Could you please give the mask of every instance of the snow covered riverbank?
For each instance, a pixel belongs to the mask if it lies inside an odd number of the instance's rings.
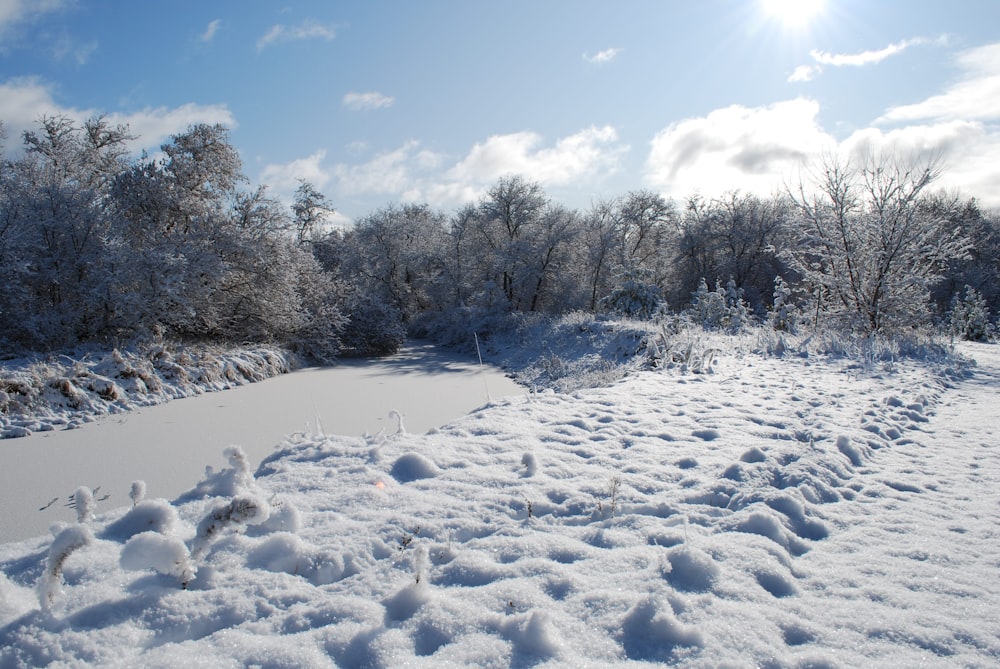
[[[1000,357],[993,346],[969,346],[979,363],[970,376],[925,363],[858,364],[844,358],[719,355],[712,374],[682,373],[681,368],[635,373],[608,388],[507,398],[423,435],[390,432],[370,439],[318,433],[291,437],[250,476],[238,452],[230,451],[230,468],[215,472],[172,503],[154,499],[69,527],[53,563],[50,537],[0,546],[0,664],[169,667],[554,666],[611,666],[665,660],[683,666],[991,666],[1000,661],[1000,589],[996,545],[999,520],[997,426],[990,415],[1000,391]]]

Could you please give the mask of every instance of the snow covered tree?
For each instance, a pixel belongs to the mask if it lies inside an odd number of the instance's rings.
[[[4,161],[0,209],[3,213],[0,234],[0,276],[6,288],[0,299],[0,322],[6,339],[12,343],[34,347],[58,345],[101,334],[108,330],[114,291],[114,220],[106,206],[107,184],[123,166],[127,142],[132,138],[124,127],[112,126],[99,116],[80,125],[65,117],[42,117],[38,130],[23,133],[25,152],[17,161]]]
[[[617,264],[626,271],[638,267],[649,271],[652,275],[653,282],[658,284],[664,277],[664,263],[668,256],[663,252],[672,229],[675,225],[676,213],[672,202],[651,191],[640,190],[630,192],[615,201],[614,218],[617,235]]]
[[[443,270],[441,255],[445,242],[445,216],[424,204],[388,205],[373,212],[359,220],[344,236],[344,244],[339,271],[342,278],[356,290],[390,306],[396,314],[407,320],[431,305],[430,293]]]
[[[587,291],[585,308],[592,312],[596,312],[599,305],[599,299],[610,294],[612,288],[614,259],[614,244],[618,234],[615,216],[614,203],[610,201],[599,201],[593,205],[581,220],[581,230],[576,244],[581,280]]]
[[[509,309],[520,310],[527,306],[524,288],[528,242],[549,203],[548,199],[539,183],[529,181],[517,175],[500,178],[478,205],[471,237],[478,251],[480,272],[485,275],[486,283],[491,283],[500,290]]]
[[[952,336],[966,340],[983,342],[992,341],[996,335],[996,328],[990,320],[990,310],[983,296],[971,286],[966,286],[964,296],[955,293],[948,316],[948,325]]]
[[[300,242],[313,240],[321,233],[321,228],[335,212],[325,195],[319,192],[312,183],[300,179],[300,184],[296,191],[292,209],[295,221],[296,237]]]
[[[962,292],[965,286],[972,286],[982,297],[992,313],[1000,312],[1000,210],[983,210],[975,198],[961,199],[955,194],[936,193],[927,198],[921,205],[931,214],[940,216],[952,222],[961,235],[975,242],[966,257],[953,259],[941,279],[932,287],[932,297],[942,315],[947,315],[953,296]]]
[[[24,133],[24,157],[0,162],[0,277],[8,288],[0,293],[0,343],[41,350],[78,342],[156,334],[230,341],[277,341],[330,358],[339,348],[337,332],[344,322],[336,306],[345,293],[295,236],[299,222],[262,188],[247,191],[236,151],[222,126],[195,125],[163,145],[162,159],[127,157],[128,131],[98,117],[79,125],[66,117],[42,118],[38,130]]]
[[[825,160],[811,184],[800,183],[797,192],[790,193],[796,211],[798,240],[787,256],[794,269],[817,292],[820,305],[828,315],[864,333],[896,330],[929,321],[928,301],[930,285],[941,277],[949,261],[967,255],[970,241],[956,231],[948,219],[921,206],[921,197],[940,172],[933,161],[904,161],[897,156],[869,154],[856,164],[846,160]]]
[[[750,302],[756,309],[767,304],[772,280],[775,275],[784,272],[785,268],[778,256],[778,249],[785,245],[787,222],[787,203],[779,198],[762,198],[756,195],[731,191],[718,198],[707,201],[697,196],[690,197],[682,222],[676,262],[675,289],[686,298],[694,288],[692,282],[696,277],[713,276],[729,276],[745,291]]]
[[[774,289],[772,297],[772,304],[769,314],[769,320],[775,330],[795,332],[795,310],[791,300],[792,290],[781,276],[776,276],[774,282]]]

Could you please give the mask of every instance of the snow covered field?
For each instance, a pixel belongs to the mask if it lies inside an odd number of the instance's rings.
[[[214,667],[607,666],[666,661],[682,666],[720,667],[995,666],[1000,662],[1000,462],[995,414],[1000,386],[1000,355],[994,345],[964,347],[980,364],[967,370],[903,361],[865,365],[843,357],[719,353],[712,373],[694,374],[679,367],[635,373],[606,388],[505,398],[424,435],[392,431],[370,438],[309,432],[291,436],[254,471],[237,448],[226,451],[230,466],[216,470],[169,503],[150,486],[147,500],[88,518],[86,491],[81,492],[83,523],[66,523],[60,534],[0,546],[0,666]]]

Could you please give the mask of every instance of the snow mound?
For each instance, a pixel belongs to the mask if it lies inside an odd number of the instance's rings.
[[[439,473],[437,466],[426,457],[418,453],[406,453],[395,460],[390,473],[395,480],[401,483],[406,483],[422,479],[426,479],[436,477]]]

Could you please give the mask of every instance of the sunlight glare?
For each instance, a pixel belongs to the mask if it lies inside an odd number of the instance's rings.
[[[763,13],[769,17],[781,21],[786,27],[797,30],[806,27],[823,9],[826,0],[760,0],[760,5]]]

